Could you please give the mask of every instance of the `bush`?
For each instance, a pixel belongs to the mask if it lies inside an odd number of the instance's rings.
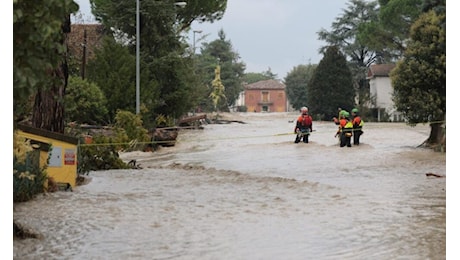
[[[114,120],[116,120],[115,127],[117,129],[124,129],[127,136],[130,140],[136,140],[139,142],[145,142],[149,140],[148,132],[143,126],[143,122],[139,115],[134,114],[128,111],[118,110]]]
[[[97,85],[89,82],[78,77],[69,77],[69,82],[64,99],[66,112],[65,117],[65,122],[73,122],[93,124],[102,124],[107,122],[108,112],[106,106],[107,103],[106,98],[103,93]]]
[[[119,149],[119,143],[116,138],[101,135],[97,136],[93,136],[92,143],[89,145],[84,145],[79,147],[78,164],[77,170],[78,174],[86,174],[90,171],[102,170],[117,169],[124,169],[129,168],[127,164],[122,161],[119,157],[118,153]]]
[[[247,112],[247,107],[243,105],[241,106],[237,106],[236,109],[237,107],[237,112]]]
[[[38,149],[34,150],[28,141],[25,138],[18,136],[15,132],[14,137],[13,173],[13,202],[22,202],[30,200],[37,194],[44,192],[44,184],[47,179],[46,168],[40,168],[40,150]]]

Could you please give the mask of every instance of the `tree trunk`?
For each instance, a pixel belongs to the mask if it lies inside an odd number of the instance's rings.
[[[435,123],[431,123],[430,126],[431,128],[430,135],[423,145],[427,146],[428,147],[433,148],[440,151],[445,151],[446,147],[446,130],[443,122],[439,122]]]
[[[52,73],[52,77],[60,78],[58,81],[54,81],[53,85],[47,88],[40,88],[37,92],[35,99],[32,120],[32,125],[37,128],[45,129],[54,132],[64,133],[64,107],[62,101],[64,97],[65,90],[67,83],[65,69],[61,68],[67,65],[64,64]]]
[[[441,144],[445,138],[445,128],[443,127],[443,123],[431,123],[430,126],[431,126],[431,130],[430,135],[427,141],[428,144]]]
[[[62,102],[64,97],[69,75],[67,61],[67,53],[63,54],[61,64],[48,75],[53,78],[51,86],[43,86],[38,89],[35,99],[32,117],[32,125],[38,128],[48,130],[54,132],[64,133],[64,105]],[[67,45],[67,35],[70,31],[71,25],[70,15],[68,15],[62,25],[62,43]]]

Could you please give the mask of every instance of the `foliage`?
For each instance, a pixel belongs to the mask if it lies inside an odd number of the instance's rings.
[[[13,43],[14,47],[13,54],[13,102],[14,116],[23,113],[23,104],[36,92],[38,85],[48,85],[51,79],[47,72],[51,71],[56,68],[61,60],[61,55],[66,52],[65,46],[62,41],[62,26],[66,16],[78,10],[78,5],[72,0],[39,0],[35,1],[13,0]]]
[[[249,84],[251,84],[260,81],[272,79],[275,79],[276,75],[271,73],[271,72],[269,69],[268,71],[260,73],[248,72],[250,73],[245,73],[242,80],[243,80],[244,83]]]
[[[69,77],[69,82],[64,99],[64,101],[66,112],[65,120],[68,122],[86,123],[93,124],[107,124],[107,116],[106,99],[103,93],[96,84],[89,82],[78,77],[73,77]]]
[[[214,106],[215,111],[219,111],[218,106],[218,105],[221,101],[226,99],[225,92],[225,88],[223,84],[222,83],[220,76],[220,66],[218,65],[215,70],[215,78],[212,83],[212,87],[213,89],[210,95],[210,97]]]
[[[179,30],[185,30],[189,28],[194,21],[201,23],[206,22],[213,22],[222,19],[227,6],[227,0],[188,0],[186,6],[180,8],[173,3],[178,1],[168,0],[162,1],[140,1],[141,31],[141,38],[147,39],[147,35],[153,32],[156,32],[154,37],[158,37],[167,30],[169,26],[176,25]],[[135,23],[136,11],[136,1],[112,0],[90,0],[92,8],[92,12],[97,20],[101,22],[108,28],[112,28],[125,34],[128,39],[135,39],[136,31]],[[148,44],[148,40],[144,40],[140,45]]]
[[[277,78],[277,74],[275,74],[272,72],[270,67],[266,70],[268,71],[263,71],[262,74],[263,75],[266,77],[268,78],[266,79],[275,79]]]
[[[357,105],[362,106],[370,103],[370,90],[366,75],[368,67],[372,64],[378,62],[384,62],[386,57],[382,48],[378,46],[370,44],[369,37],[373,36],[370,28],[378,22],[379,18],[379,11],[377,1],[354,0],[350,0],[346,9],[341,16],[337,17],[335,22],[331,25],[332,31],[322,30],[318,32],[319,39],[325,40],[328,44],[320,49],[323,53],[330,46],[335,46],[339,48],[348,61],[348,66],[352,75],[353,84],[352,88],[354,92],[353,96],[357,96]],[[333,110],[326,113],[328,114],[337,109],[337,107]]]
[[[337,116],[337,108],[339,107],[350,110],[354,105],[355,92],[354,92],[352,75],[347,65],[345,57],[336,46],[330,46],[327,50],[322,60],[321,60],[307,85],[307,103],[309,107],[310,114],[316,117],[320,120],[330,120],[332,117]]]
[[[96,84],[102,91],[107,100],[106,108],[108,112],[109,122],[113,122],[116,114],[119,109],[135,112],[135,62],[135,56],[130,53],[128,47],[116,42],[112,37],[106,36],[103,40],[101,49],[95,49],[95,58],[89,61],[87,68],[87,75],[88,81]]]
[[[171,127],[175,125],[174,120],[173,118],[163,115],[158,115],[155,120],[156,126],[159,127]]]
[[[22,34],[14,34],[15,50],[14,67],[19,74],[14,73],[16,96],[18,103],[13,106],[17,109],[15,114],[23,114],[18,104],[22,104],[24,100],[35,94],[35,98],[32,113],[32,126],[50,131],[64,133],[64,122],[63,118],[64,110],[62,101],[67,83],[66,46],[65,34],[70,32],[70,13],[77,11],[78,7],[73,1],[45,1],[24,2],[27,1],[15,1],[14,17],[14,31]],[[36,24],[50,25],[44,28]]]
[[[309,81],[313,75],[317,65],[299,65],[295,67],[294,66],[293,70],[288,73],[284,80],[286,87],[287,98],[294,109],[298,110],[302,107],[307,105],[307,95],[308,97],[307,89],[307,85]]]
[[[394,0],[390,1],[386,0],[380,0],[379,3],[380,7],[378,17],[378,19],[370,21],[360,24],[357,37],[364,44],[377,51],[379,63],[391,63],[402,58],[406,46],[406,42],[409,37],[409,30],[411,25],[421,13],[423,0]]]
[[[177,18],[178,23],[181,24],[181,28],[189,28],[194,21],[202,23],[207,22],[213,23],[215,21],[222,19],[226,9],[227,4],[227,0],[205,0],[207,1],[199,0],[188,0],[186,6],[178,11]]]
[[[349,0],[348,7],[341,16],[337,17],[335,22],[333,22],[331,26],[332,30],[330,31],[323,29],[318,32],[319,39],[327,42],[327,45],[321,48],[320,50],[323,54],[327,50],[328,46],[337,46],[346,57],[348,57],[350,63],[358,67],[367,67],[375,61],[377,56],[376,51],[363,44],[357,36],[359,32],[360,26],[378,20],[378,15],[377,2],[373,1],[357,0]]]
[[[16,131],[13,134],[13,202],[23,202],[32,199],[35,195],[44,191],[44,185],[47,178],[46,172],[46,168],[41,168],[39,160],[40,154],[40,150],[34,150],[31,145],[30,142],[23,137],[19,136]]]
[[[144,128],[143,129],[143,124],[142,120],[139,115],[134,114],[128,111],[119,110],[115,118],[116,121],[114,126],[115,126],[116,131],[123,129],[127,136],[129,140],[135,140],[139,142],[146,142],[150,140],[148,135],[148,131]]]
[[[445,13],[437,14],[433,11],[430,11],[421,15],[411,28],[411,39],[406,50],[404,59],[400,61],[390,75],[394,89],[394,100],[397,110],[403,113],[409,124],[413,125],[420,123],[440,121],[444,122],[446,111],[446,31],[444,26],[446,17]]]
[[[196,72],[193,56],[189,52],[189,47],[181,33],[189,29],[192,22],[197,21],[201,22],[221,19],[226,7],[226,1],[216,1],[212,0],[202,1],[187,1],[187,5],[183,8],[176,6],[174,1],[140,1],[140,38],[140,90],[141,106],[145,107],[144,121],[147,125],[154,126],[155,118],[160,114],[177,118],[196,107],[199,101],[197,95],[204,87],[199,80],[199,76]],[[110,0],[91,0],[93,14],[107,28],[112,28],[117,37],[128,49],[133,58],[135,54],[136,26],[136,1]],[[113,113],[118,109],[132,111],[135,107],[135,67],[132,63],[129,75],[119,74],[123,77],[122,83],[130,82],[130,85],[124,84],[123,88],[117,88],[121,85],[114,85],[120,94],[124,99],[119,107],[109,106],[109,113]],[[97,82],[110,101],[112,99],[106,92],[114,86]],[[116,66],[105,67],[104,71],[114,70],[118,72],[120,65]]]
[[[243,105],[241,106],[237,106],[236,109],[237,112],[247,112],[248,108],[247,110],[247,106]]]
[[[119,157],[118,152],[120,149],[120,143],[125,143],[126,139],[127,139],[126,135],[121,137],[119,136],[113,137],[100,134],[93,136],[91,144],[83,145],[79,147],[79,152],[78,156],[79,160],[77,170],[78,174],[88,174],[89,171],[105,170],[114,169],[124,169],[129,168],[127,164],[122,161]]]
[[[143,123],[140,116],[128,111],[119,110],[116,115],[115,119],[115,123],[112,131],[108,131],[94,135],[90,144],[82,145],[79,150],[79,155],[78,174],[85,174],[90,171],[101,170],[130,168],[119,158],[118,152],[122,150],[140,150],[148,146],[150,139],[148,132],[143,126]]]
[[[239,94],[243,89],[242,83],[244,74],[245,66],[244,62],[239,62],[239,54],[233,51],[231,42],[227,40],[224,31],[221,29],[218,34],[219,38],[209,43],[203,43],[203,46],[201,50],[201,55],[198,56],[199,66],[205,76],[205,80],[204,85],[209,85],[214,77],[216,64],[220,64],[220,77],[225,88],[226,103],[221,103],[218,109],[222,111],[227,111],[229,110],[228,106],[233,106],[238,98]],[[210,87],[208,95],[214,90]]]
[[[153,118],[160,114],[162,114],[176,118],[178,118],[185,114],[197,105],[195,100],[197,96],[195,91],[200,88],[198,75],[194,72],[194,62],[192,57],[183,57],[182,54],[175,52],[158,59],[152,63],[153,70],[151,72],[156,76],[155,78],[158,85],[156,96],[149,100],[144,97],[142,100],[150,111]],[[145,93],[149,90],[147,90],[141,93]]]

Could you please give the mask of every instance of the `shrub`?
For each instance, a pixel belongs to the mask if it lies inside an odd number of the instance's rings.
[[[119,157],[118,153],[119,149],[119,143],[116,138],[102,135],[94,136],[90,145],[84,145],[79,147],[78,164],[77,170],[78,174],[86,174],[90,171],[102,170],[117,169],[124,169],[129,168],[127,164],[122,161]]]
[[[23,202],[32,199],[36,194],[44,192],[44,184],[47,179],[46,168],[41,168],[39,160],[40,158],[40,150],[36,149],[34,150],[29,141],[22,137],[20,137],[15,131],[14,135],[13,154],[13,202]]]

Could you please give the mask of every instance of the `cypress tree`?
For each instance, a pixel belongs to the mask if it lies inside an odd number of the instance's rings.
[[[307,97],[307,103],[311,114],[318,120],[331,120],[333,116],[337,116],[337,107],[350,111],[354,105],[355,93],[353,83],[352,75],[347,63],[345,56],[341,53],[337,46],[330,46],[326,51],[324,56],[318,65],[307,87],[308,96]]]

